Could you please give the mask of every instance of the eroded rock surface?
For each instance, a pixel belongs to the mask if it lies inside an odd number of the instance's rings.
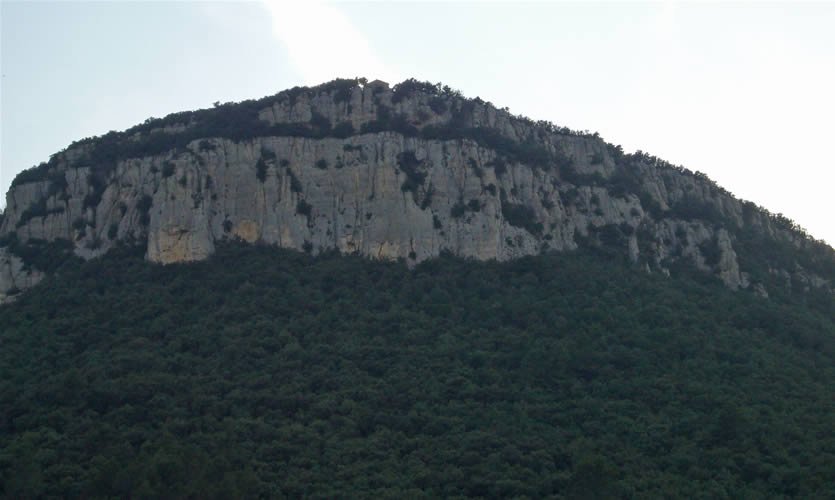
[[[505,260],[552,250],[572,250],[583,244],[610,246],[649,268],[666,269],[669,264],[683,259],[735,289],[751,285],[734,245],[736,230],[752,227],[769,238],[793,242],[794,234],[777,227],[772,217],[738,200],[702,176],[637,160],[624,164],[621,153],[595,136],[565,133],[516,117],[485,102],[418,93],[400,96],[379,81],[338,92],[311,92],[280,98],[258,110],[258,118],[268,126],[317,123],[345,137],[266,136],[245,138],[203,137],[159,153],[121,156],[105,169],[91,160],[90,143],[72,147],[56,156],[44,178],[16,184],[7,194],[7,207],[0,231],[0,237],[16,236],[17,240],[72,240],[76,254],[88,259],[102,254],[121,240],[146,244],[148,260],[167,264],[205,259],[213,253],[216,241],[235,238],[317,253],[332,249],[376,258],[405,259],[410,265],[448,251],[467,258]],[[36,271],[24,271],[20,259],[0,248],[0,295],[31,286],[43,277]],[[548,154],[548,161],[529,162],[508,155],[495,138],[533,146]],[[443,127],[466,131],[490,129],[492,143],[466,137],[444,137]],[[155,134],[180,134],[197,125],[189,122],[154,129]],[[829,288],[828,279],[801,269],[807,283]],[[397,131],[375,129],[393,122],[395,116]],[[693,207],[712,215],[701,218]],[[790,276],[799,270],[784,269]]]
[[[43,279],[43,273],[35,269],[31,269],[27,268],[22,259],[10,253],[4,248],[0,248],[0,304],[12,301],[20,292],[35,285]]]

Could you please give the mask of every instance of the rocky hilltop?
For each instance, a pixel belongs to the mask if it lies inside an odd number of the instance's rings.
[[[220,239],[239,239],[318,253],[331,250],[416,263],[446,252],[471,258],[504,260],[551,251],[574,250],[581,247],[623,255],[644,268],[666,273],[693,268],[718,277],[729,287],[753,290],[765,296],[773,286],[830,290],[835,276],[835,252],[788,220],[735,197],[705,177],[643,153],[627,154],[597,136],[519,117],[478,98],[468,99],[448,87],[410,80],[395,85],[358,79],[334,81],[314,88],[295,88],[266,98],[152,119],[127,131],[81,140],[17,177],[7,195],[7,206],[0,225],[0,301],[39,282],[46,270],[31,256],[60,254],[63,248],[83,258],[95,258],[118,244],[145,245],[147,260],[166,264],[206,259]]]

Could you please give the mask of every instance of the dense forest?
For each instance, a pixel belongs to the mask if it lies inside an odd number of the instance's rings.
[[[747,292],[733,292],[701,273],[647,274],[609,255],[571,253],[527,258],[505,263],[467,261],[447,256],[409,268],[404,264],[330,254],[316,257],[277,248],[226,243],[207,262],[165,266],[146,263],[140,249],[126,246],[90,262],[52,257],[54,275],[0,311],[0,495],[10,498],[82,497],[89,498],[473,497],[560,498],[832,498],[835,482],[835,303],[830,295],[773,294],[768,300]]]

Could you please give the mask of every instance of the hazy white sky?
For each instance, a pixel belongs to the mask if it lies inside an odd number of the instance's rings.
[[[44,160],[74,140],[132,126],[150,116],[210,106],[212,102],[262,97],[296,85],[317,84],[338,77],[364,76],[396,82],[409,77],[442,82],[512,111],[578,129],[589,129],[629,151],[640,149],[706,174],[733,193],[794,219],[816,236],[835,244],[835,157],[830,153],[835,129],[835,3],[798,4],[640,3],[324,3],[270,1],[256,2],[191,3],[185,2],[0,2],[2,80],[0,90],[0,190],[5,192],[15,174]]]

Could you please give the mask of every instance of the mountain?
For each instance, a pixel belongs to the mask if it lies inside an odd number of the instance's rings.
[[[15,178],[0,225],[0,439],[0,498],[538,498],[571,499],[652,498],[832,498],[835,487],[835,252],[787,219],[732,196],[705,177],[642,153],[628,155],[593,134],[537,123],[441,86],[409,80],[394,86],[357,79],[286,91],[268,98],[153,119],[126,131],[79,141]]]
[[[201,260],[213,254],[219,242],[238,239],[320,254],[332,249],[376,258],[403,259],[411,266],[446,252],[459,256],[502,261],[546,252],[593,248],[610,250],[625,255],[642,268],[668,274],[683,266],[716,276],[731,289],[748,289],[767,296],[776,287],[831,292],[835,275],[835,251],[785,218],[738,199],[705,177],[643,153],[627,154],[597,136],[514,115],[478,98],[468,99],[448,87],[408,79],[392,88],[382,81],[336,80],[316,87],[291,89],[270,97],[149,120],[126,131],[77,141],[39,166],[21,173],[10,188],[0,230],[0,301],[38,283],[49,270],[35,264],[36,255],[71,253],[86,258],[101,256],[120,243],[142,246],[150,262],[173,263]]]

